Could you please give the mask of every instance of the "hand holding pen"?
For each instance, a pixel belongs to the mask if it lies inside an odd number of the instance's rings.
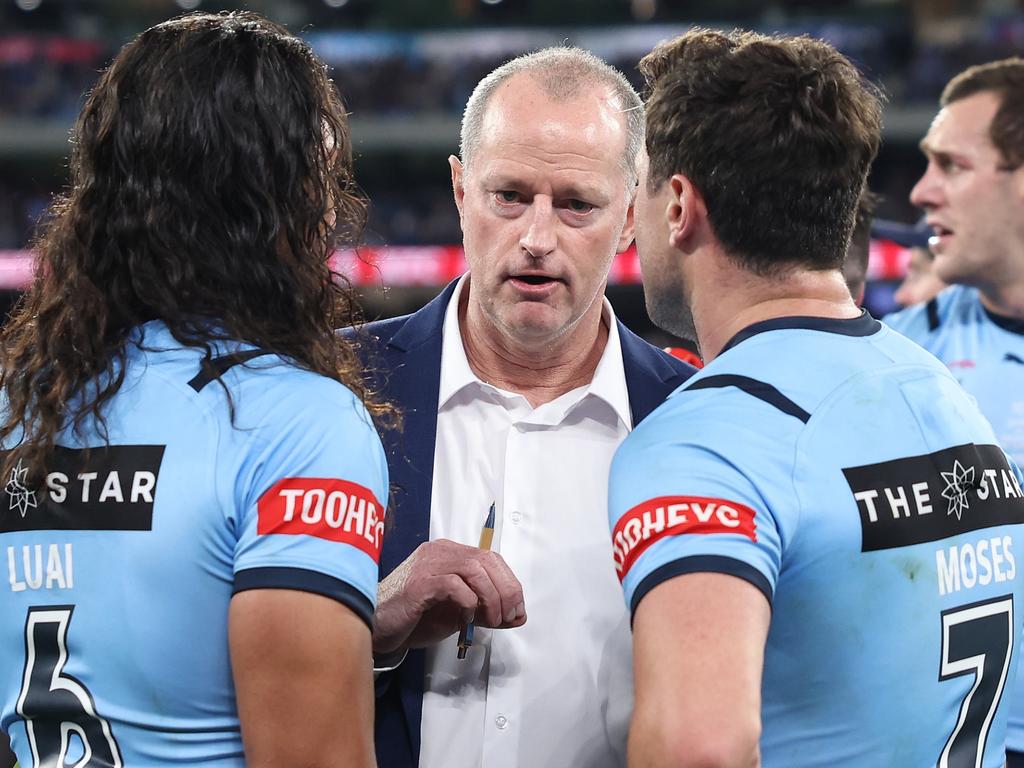
[[[492,628],[514,628],[526,622],[526,612],[521,584],[499,553],[445,539],[435,539],[422,544],[379,584],[373,635],[373,650],[376,658],[397,660],[407,649],[431,646],[459,631],[471,620],[478,626]]]
[[[495,520],[495,502],[492,501],[480,536],[479,545],[480,550],[489,551],[492,545]],[[475,631],[475,624],[471,621],[464,625],[460,631],[457,646],[457,658],[461,660],[465,658],[469,649],[472,645]]]

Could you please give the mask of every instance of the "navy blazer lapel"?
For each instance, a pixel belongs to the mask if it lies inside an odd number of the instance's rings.
[[[399,406],[403,419],[402,428],[384,436],[385,447],[388,453],[394,501],[392,508],[395,516],[385,536],[380,567],[382,576],[388,574],[429,537],[429,519],[439,391],[443,324],[445,311],[456,286],[453,282],[442,293],[420,310],[409,316],[390,339],[384,341],[380,354],[386,369],[379,373],[386,398]]]
[[[669,394],[696,372],[695,368],[662,352],[637,336],[617,320],[625,376],[634,428],[667,398]]]
[[[455,288],[454,281],[442,293],[420,310],[407,317],[379,322],[366,329],[376,337],[369,360],[372,375],[383,396],[400,408],[403,420],[401,429],[385,430],[382,438],[388,458],[392,496],[392,517],[385,535],[380,562],[381,577],[391,572],[429,537],[430,514],[444,315]],[[379,765],[397,768],[414,768],[418,761],[425,671],[424,650],[411,650],[397,671],[380,676],[377,682],[376,749]]]

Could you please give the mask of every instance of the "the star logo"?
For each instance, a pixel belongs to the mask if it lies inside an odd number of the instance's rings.
[[[9,510],[17,509],[23,519],[27,515],[28,509],[37,507],[36,492],[28,488],[23,484],[28,472],[20,459],[18,465],[12,469],[9,480],[4,488],[10,499]]]
[[[974,486],[975,468],[971,466],[966,468],[956,459],[952,472],[939,472],[947,485],[940,495],[949,500],[947,515],[955,513],[959,521],[964,510],[969,509],[968,491]]]

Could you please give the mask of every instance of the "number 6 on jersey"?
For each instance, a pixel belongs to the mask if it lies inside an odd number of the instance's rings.
[[[62,672],[68,659],[67,634],[74,606],[31,607],[28,612],[25,630],[26,660],[21,691],[17,703],[17,713],[24,719],[33,761],[33,768],[63,767],[71,750],[71,737],[74,733],[81,741],[83,753],[74,768],[120,768],[123,764],[119,749],[107,721],[97,714],[91,694],[80,681]]]

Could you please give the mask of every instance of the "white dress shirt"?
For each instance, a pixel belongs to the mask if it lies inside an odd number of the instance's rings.
[[[528,619],[523,627],[504,630],[475,629],[475,641],[465,660],[458,660],[455,635],[427,651],[420,768],[599,768],[625,766],[625,746],[633,700],[629,616],[613,566],[607,515],[607,478],[612,455],[632,426],[619,337],[611,306],[605,301],[603,315],[610,334],[591,383],[533,409],[523,396],[498,389],[478,379],[469,366],[459,330],[458,304],[467,279],[463,276],[448,306],[444,323],[429,538],[444,538],[476,546],[491,502],[497,503],[493,549],[500,553],[522,584]]]

